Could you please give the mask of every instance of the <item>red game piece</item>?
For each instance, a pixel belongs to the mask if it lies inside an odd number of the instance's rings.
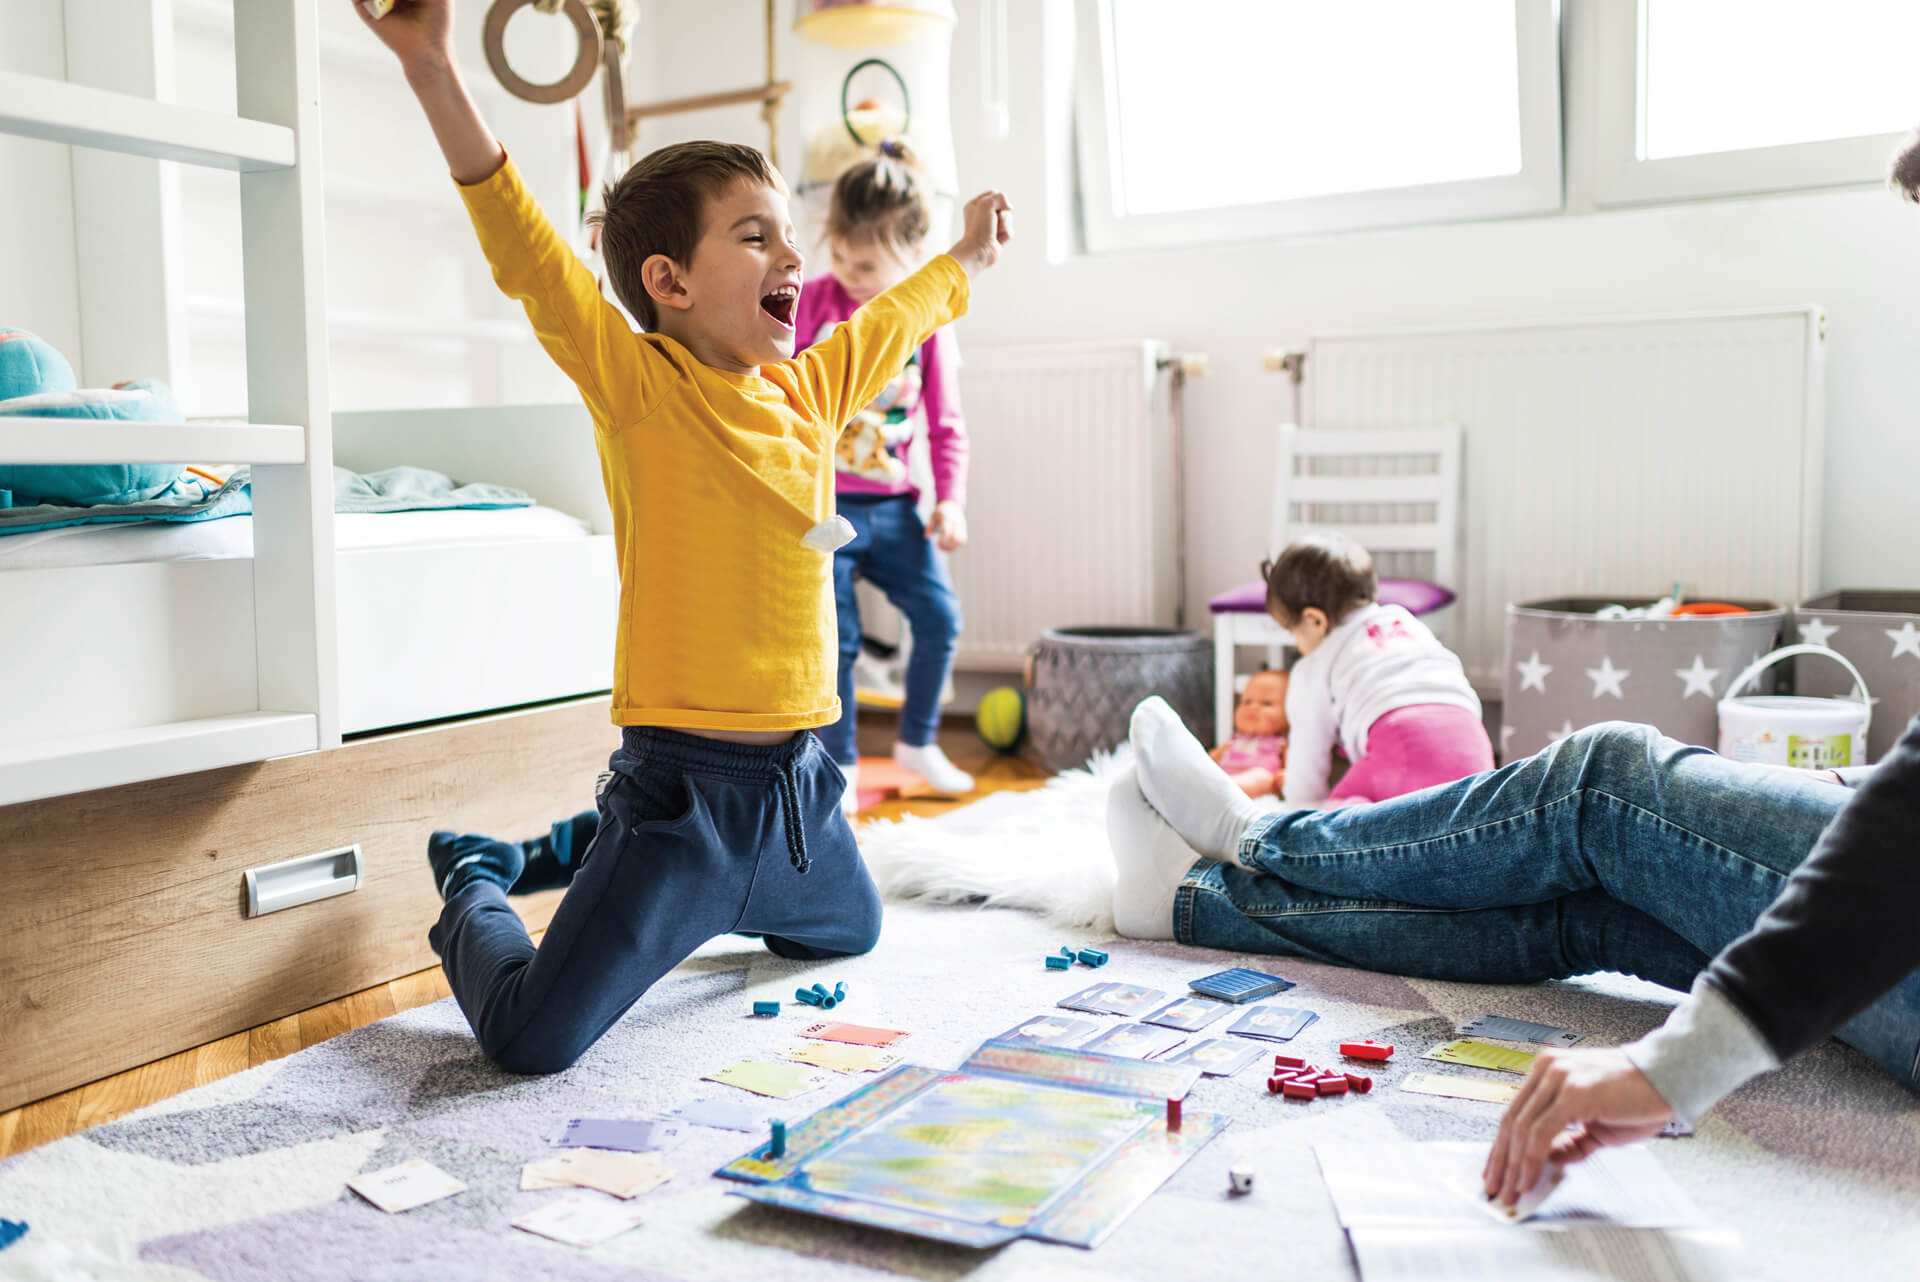
[[[1374,1042],[1370,1040],[1341,1043],[1339,1047],[1341,1054],[1351,1057],[1369,1060],[1383,1061],[1391,1057],[1395,1047]]]
[[[1317,1097],[1318,1093],[1316,1087],[1296,1081],[1290,1081],[1282,1084],[1281,1091],[1284,1096],[1292,1099],[1311,1100]]]
[[[1345,1078],[1352,1090],[1362,1094],[1368,1093],[1372,1088],[1372,1079],[1366,1075],[1351,1073],[1345,1073]]]
[[[1276,1076],[1269,1079],[1267,1085],[1268,1094],[1277,1094],[1281,1092],[1284,1082],[1282,1078]]]
[[[1330,1076],[1319,1079],[1315,1084],[1318,1095],[1335,1095],[1344,1094],[1349,1091],[1349,1085],[1343,1076],[1336,1077]]]
[[[1181,1130],[1182,1124],[1182,1101],[1177,1098],[1168,1098],[1166,1104],[1166,1131],[1171,1132],[1177,1132]]]
[[[1305,1067],[1305,1062],[1303,1058],[1296,1056],[1281,1054],[1276,1054],[1274,1063],[1278,1067]]]

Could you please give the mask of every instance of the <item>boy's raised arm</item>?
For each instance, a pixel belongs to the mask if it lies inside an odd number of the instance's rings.
[[[1011,235],[1011,207],[1003,193],[988,190],[965,206],[965,230],[948,254],[940,256],[897,285],[862,306],[828,338],[802,351],[795,362],[822,418],[838,428],[878,395],[904,366],[911,353],[937,329],[966,312],[970,278],[992,266]]]
[[[352,4],[359,17],[397,57],[466,202],[497,284],[507,295],[521,301],[543,347],[580,390],[598,416],[618,424],[622,413],[643,409],[639,350],[623,314],[601,295],[598,281],[563,241],[509,166],[505,152],[467,92],[452,51],[453,0],[400,0],[383,18],[373,19],[356,0],[340,0]]]

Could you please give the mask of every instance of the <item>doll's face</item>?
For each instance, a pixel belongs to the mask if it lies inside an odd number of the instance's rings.
[[[1236,707],[1234,726],[1237,733],[1255,735],[1276,735],[1285,733],[1289,726],[1284,708],[1289,677],[1284,672],[1264,671],[1254,674],[1249,678]]]

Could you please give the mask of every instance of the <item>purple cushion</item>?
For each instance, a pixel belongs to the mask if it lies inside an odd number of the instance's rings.
[[[1382,604],[1400,605],[1415,616],[1430,613],[1451,603],[1456,599],[1456,594],[1447,588],[1427,581],[1383,578],[1379,580],[1377,599]],[[1208,602],[1211,613],[1264,613],[1266,606],[1266,584],[1256,580],[1215,596]]]

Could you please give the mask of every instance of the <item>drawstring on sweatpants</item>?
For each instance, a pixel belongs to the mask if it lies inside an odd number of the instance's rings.
[[[811,862],[806,850],[805,828],[801,815],[793,757],[789,757],[778,765],[776,772],[781,806],[784,816],[790,863],[801,875],[809,870]]]

